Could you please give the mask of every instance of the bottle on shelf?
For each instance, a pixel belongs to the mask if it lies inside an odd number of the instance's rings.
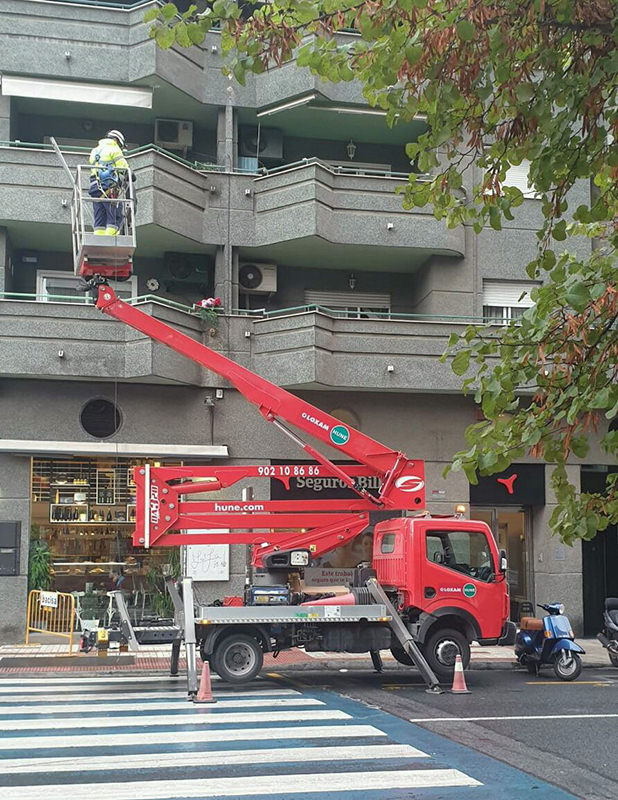
[[[112,516],[111,511],[108,510],[106,518],[107,521],[112,521]]]

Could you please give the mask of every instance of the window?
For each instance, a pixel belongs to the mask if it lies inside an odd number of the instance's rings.
[[[390,533],[383,536],[381,543],[381,554],[390,554],[394,552],[395,544],[395,534]]]
[[[428,560],[480,581],[489,581],[493,575],[495,570],[488,541],[485,535],[479,531],[428,531],[426,535],[426,552]]]
[[[305,290],[305,305],[317,305],[333,311],[341,312],[344,317],[355,319],[366,319],[389,314],[391,309],[391,299],[389,294],[354,292],[334,292]]]
[[[503,325],[522,317],[526,310],[534,305],[530,295],[533,288],[541,284],[534,282],[517,282],[490,280],[483,280],[483,317],[486,322]]]
[[[512,166],[507,170],[503,185],[518,188],[523,194],[526,199],[538,199],[539,195],[529,185],[529,177],[530,161],[524,159],[521,164]]]
[[[82,283],[81,279],[67,271],[54,271],[38,270],[37,275],[37,291],[38,299],[44,302],[54,302],[54,297],[62,297],[61,302],[70,302],[86,304],[92,303],[92,296],[80,287]],[[110,285],[121,299],[127,299],[137,295],[137,276],[132,276],[129,280],[120,282],[110,281]]]

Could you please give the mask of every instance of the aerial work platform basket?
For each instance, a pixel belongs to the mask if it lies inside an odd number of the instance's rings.
[[[73,197],[71,209],[73,254],[75,274],[87,279],[96,274],[114,280],[126,280],[132,274],[132,260],[136,246],[135,223],[135,198],[131,170],[123,170],[121,178],[113,197],[91,197],[88,191],[90,179],[91,166],[79,165],[73,191]],[[98,235],[94,233],[94,203],[99,203],[111,206],[118,211],[119,225],[118,235]]]
[[[133,255],[136,248],[135,219],[135,198],[133,176],[131,169],[118,170],[118,181],[107,191],[105,196],[94,197],[89,194],[92,165],[78,165],[75,176],[71,171],[54,138],[50,137],[51,143],[73,187],[73,195],[71,204],[72,242],[74,269],[76,275],[88,279],[96,275],[118,281],[126,280],[131,276]],[[117,235],[99,235],[94,232],[94,203],[112,206],[114,210],[118,231]]]

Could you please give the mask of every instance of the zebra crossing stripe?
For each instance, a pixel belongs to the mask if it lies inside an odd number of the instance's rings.
[[[480,786],[479,782],[455,769],[441,769],[411,770],[334,773],[293,774],[289,773],[247,777],[124,782],[117,782],[110,772],[111,783],[81,784],[36,786],[36,791],[47,800],[66,800],[67,793],[80,798],[96,794],[97,800],[169,800],[173,798],[242,797],[264,794],[268,796],[323,792],[362,790],[367,797],[370,790],[409,789]],[[3,787],[3,800],[32,800],[33,786]]]
[[[184,684],[184,678],[175,678],[168,676],[88,676],[78,675],[73,677],[36,677],[16,678],[12,677],[0,678],[0,685],[13,685],[17,686],[40,685],[43,681],[48,685],[58,685],[67,684],[74,685],[77,679],[80,685],[90,684],[95,685],[133,683],[138,684],[155,683]],[[254,682],[264,684],[264,679],[256,678]],[[212,676],[212,681],[220,681],[219,676]]]
[[[216,700],[222,702],[218,709],[259,707],[266,706],[275,708],[289,706],[295,707],[324,706],[324,702],[318,699],[302,697],[290,698],[269,697],[240,699],[224,698],[217,696]],[[181,698],[158,702],[137,702],[122,704],[109,702],[105,703],[93,703],[89,701],[87,706],[88,714],[96,712],[155,711],[161,710],[170,711],[186,711],[189,706],[185,700]],[[59,703],[33,706],[16,705],[5,707],[0,706],[0,719],[5,716],[14,716],[50,714],[75,712],[77,707],[73,704]]]
[[[161,690],[141,692],[121,692],[117,693],[105,691],[95,693],[75,692],[66,691],[57,694],[59,702],[75,704],[87,701],[90,705],[91,701],[143,700],[147,702],[168,700],[173,703],[187,698],[187,690],[184,686],[182,691],[173,691]],[[216,699],[224,701],[241,697],[253,698],[268,697],[301,697],[300,692],[292,690],[266,690],[247,692],[239,692],[232,690],[220,690],[216,689]],[[21,703],[40,704],[43,700],[33,693],[25,694],[8,694],[4,695],[0,694],[0,709]],[[47,689],[46,694],[56,695],[56,691],[52,687]],[[42,702],[49,701],[47,696]]]
[[[125,767],[132,769],[171,768],[185,766],[225,766],[260,763],[272,763],[365,760],[396,758],[428,758],[427,754],[409,745],[392,745],[385,744],[365,746],[336,746],[210,751],[200,753],[188,752],[118,755],[113,755],[113,765],[115,770]],[[64,772],[80,773],[88,771],[104,771],[110,768],[110,757],[95,758],[88,756],[76,757],[72,755],[68,757],[22,758],[0,760],[0,774]]]
[[[97,730],[107,727],[117,728],[128,726],[137,726],[141,727],[161,725],[162,726],[181,725],[201,723],[211,725],[248,723],[257,725],[273,722],[290,722],[350,719],[350,715],[342,711],[334,710],[283,711],[267,712],[256,711],[244,713],[222,713],[217,711],[217,707],[202,708],[200,712],[170,717],[163,714],[157,715],[143,715],[114,718],[101,717],[89,718],[87,705],[83,711],[82,716],[58,719],[57,722],[64,730],[93,728]],[[2,731],[16,731],[39,730],[46,726],[47,721],[42,719],[14,720],[2,720]]]
[[[279,727],[271,731],[261,728],[252,727],[222,730],[203,730],[150,732],[141,730],[130,733],[87,733],[67,736],[63,734],[50,736],[37,735],[0,738],[0,754],[4,751],[26,750],[30,751],[53,748],[118,747],[137,745],[159,745],[179,743],[214,743],[256,741],[262,741],[273,736],[279,741],[296,739],[300,740],[378,737],[386,737],[386,733],[370,725],[345,724],[341,725]]]

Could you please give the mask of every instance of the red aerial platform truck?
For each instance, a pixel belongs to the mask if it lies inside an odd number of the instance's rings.
[[[182,580],[182,599],[172,581],[167,582],[175,607],[175,625],[149,628],[131,624],[121,591],[114,593],[122,624],[116,635],[133,647],[172,640],[172,673],[176,674],[181,638],[186,645],[189,695],[196,695],[195,647],[223,679],[238,683],[252,679],[261,670],[264,653],[302,646],[308,651],[370,652],[375,668],[381,669],[380,651],[390,649],[397,661],[418,667],[431,690],[439,690],[438,680],[451,678],[457,653],[467,666],[471,642],[513,644],[516,626],[510,620],[505,551],[499,551],[487,524],[456,517],[433,517],[426,513],[424,463],[386,446],[117,297],[107,281],[129,277],[135,247],[134,200],[130,176],[115,203],[123,203],[123,236],[99,237],[89,234],[89,204],[84,168],[78,168],[75,179],[53,138],[52,144],[73,186],[72,220],[75,270],[93,292],[98,309],[225,378],[272,424],[297,444],[314,463],[234,466],[172,467],[146,465],[134,469],[136,492],[136,525],[133,544],[144,548],[196,544],[251,544],[253,575],[242,598],[235,598],[233,604],[194,605],[191,579]],[[369,526],[371,511],[391,512],[393,517],[374,526],[373,561],[354,570],[348,592],[318,598],[301,580],[313,560],[351,540]],[[202,497],[245,480],[278,480],[288,490],[293,477],[335,478],[351,491],[348,500],[206,500]],[[326,455],[301,437],[307,435],[326,445],[340,457]],[[369,491],[367,477],[380,488]],[[95,639],[106,645],[107,632]]]
[[[193,339],[118,298],[103,276],[89,279],[99,309],[228,380],[271,423],[300,446],[314,462],[271,465],[170,467],[145,465],[134,469],[137,503],[134,544],[141,547],[227,543],[252,545],[253,576],[243,596],[229,605],[195,606],[195,642],[203,657],[224,680],[238,683],[252,679],[261,670],[264,653],[302,646],[308,651],[369,652],[377,669],[381,668],[380,651],[388,648],[399,662],[418,666],[431,688],[452,675],[457,653],[467,666],[472,640],[485,644],[513,644],[515,627],[509,620],[509,596],[505,578],[506,554],[499,550],[487,524],[458,517],[434,517],[426,513],[424,464],[382,444]],[[317,557],[348,542],[368,527],[370,511],[392,511],[393,517],[374,526],[373,561],[356,569],[348,592],[319,598],[301,582],[303,573]],[[231,486],[242,480],[278,480],[289,490],[291,477],[336,477],[352,493],[349,500],[205,500],[203,496]],[[317,439],[353,463],[338,464],[301,436]],[[370,492],[361,477],[377,477],[379,489]],[[185,625],[185,641],[194,638]]]

